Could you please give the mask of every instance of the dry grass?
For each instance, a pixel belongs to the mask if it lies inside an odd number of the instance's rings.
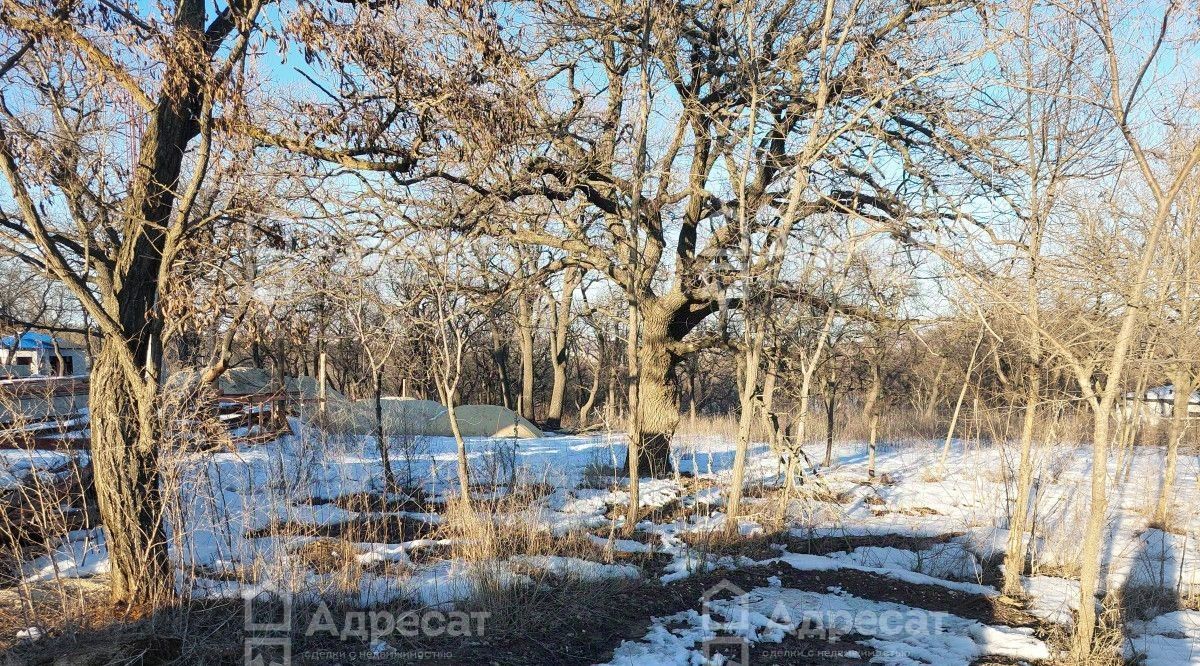
[[[607,460],[596,457],[585,465],[581,472],[580,488],[605,490],[616,487],[622,478],[622,470]]]
[[[772,546],[776,541],[762,534],[747,536],[721,529],[686,533],[681,537],[688,545],[699,553],[706,555],[744,557],[759,561],[778,556],[780,552]]]
[[[354,568],[355,558],[359,553],[358,549],[351,543],[343,539],[333,538],[320,538],[313,541],[308,542],[293,550],[292,554],[305,567],[320,574],[343,571],[349,568]]]
[[[606,563],[631,563],[653,570],[655,556],[617,554],[581,530],[560,535],[519,516],[554,488],[515,469],[506,451],[498,451],[476,470],[480,491],[506,490],[488,501],[441,504],[412,491],[410,499],[387,498],[380,492],[365,492],[332,499],[298,500],[309,486],[311,469],[285,471],[281,460],[264,488],[242,489],[266,497],[277,520],[248,534],[214,536],[218,540],[257,536],[283,536],[299,544],[287,552],[287,563],[257,561],[230,568],[189,565],[184,550],[184,586],[198,580],[256,582],[268,575],[303,581],[311,573],[323,580],[315,593],[348,606],[356,604],[363,575],[381,574],[403,581],[413,567],[390,562],[360,565],[358,543],[397,543],[423,537],[449,540],[449,545],[409,552],[415,564],[448,558],[466,563],[480,593],[464,607],[492,612],[491,630],[515,640],[534,627],[558,627],[646,582],[633,580],[586,581],[557,577],[531,567],[520,570],[533,582],[512,586],[510,557],[518,555],[559,555]],[[55,474],[72,480],[67,489],[46,481],[54,475],[35,475],[8,496],[9,507],[22,507],[0,518],[4,572],[0,584],[12,597],[0,611],[0,647],[12,647],[16,629],[43,627],[61,657],[89,649],[99,662],[120,660],[129,650],[108,652],[98,647],[108,641],[125,641],[152,656],[188,656],[193,640],[227,631],[212,617],[167,607],[154,622],[111,614],[103,593],[103,578],[84,586],[65,578],[18,590],[19,562],[51,552],[94,506],[79,469],[60,469]],[[758,561],[776,555],[770,538],[713,531],[689,534],[684,541],[701,556],[745,556]],[[945,415],[896,409],[886,413],[880,428],[881,450],[909,440],[944,438]],[[794,513],[780,511],[780,489],[761,485],[746,489],[744,512],[772,533],[795,523]],[[442,513],[438,524],[408,518],[371,516],[320,526],[308,519],[308,512],[324,503],[362,514],[410,511]],[[1017,417],[998,411],[960,421],[961,437],[1007,438]],[[1151,601],[1128,592],[1121,607],[1102,616],[1101,652],[1116,647],[1121,618],[1142,613]],[[830,493],[819,484],[809,484],[794,492],[788,510],[822,511],[853,498],[847,493]],[[737,429],[735,416],[682,419],[679,436],[735,438]],[[609,489],[621,483],[621,469],[602,453],[582,470],[583,487]],[[1057,441],[1084,440],[1091,424],[1085,416],[1061,415],[1046,422],[1043,435]],[[852,403],[842,403],[835,426],[838,442],[866,440],[866,421]],[[236,482],[203,468],[195,501],[206,503],[215,515],[223,510],[219,491]],[[1085,522],[1069,517],[1038,530],[1038,536],[1053,540],[1054,551],[1077,538],[1070,529]],[[657,521],[686,519],[712,510],[676,502],[647,513]],[[1039,573],[1077,579],[1078,565],[1041,566]],[[824,441],[824,414],[810,414],[809,441]],[[169,474],[165,485],[177,505],[183,489],[182,474]],[[714,483],[708,478],[683,478],[686,492],[695,492]],[[1056,481],[1069,461],[1052,458],[1047,475]],[[167,446],[167,464],[196,464],[173,453],[184,448]],[[1184,608],[1200,608],[1200,595],[1189,592],[1179,603]],[[158,636],[155,642],[125,640],[133,636]],[[761,442],[767,435],[757,426],[752,437]],[[1136,441],[1148,441],[1153,431],[1147,428]],[[1041,507],[1038,515],[1057,512],[1056,507]],[[625,514],[615,506],[614,517]]]

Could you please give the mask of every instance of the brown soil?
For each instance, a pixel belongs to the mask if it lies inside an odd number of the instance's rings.
[[[401,653],[421,649],[423,664],[488,664],[520,666],[598,663],[607,661],[623,640],[641,640],[655,618],[689,609],[701,609],[701,595],[723,579],[745,590],[766,586],[770,577],[778,577],[784,587],[823,593],[835,585],[847,594],[939,612],[948,612],[985,623],[1040,627],[1033,617],[998,600],[931,585],[914,585],[876,574],[852,570],[799,571],[777,562],[740,569],[699,573],[668,585],[659,584],[651,572],[642,581],[607,581],[584,583],[546,578],[533,586],[514,590],[482,603],[493,613],[484,636],[470,639],[430,638],[414,640],[392,635],[386,641]],[[203,652],[196,651],[170,630],[147,631],[147,623],[123,623],[114,616],[115,628],[71,632],[69,640],[62,630],[50,630],[47,637],[33,645],[17,647],[6,656],[20,663],[49,663],[70,654],[72,663],[88,664],[130,660],[134,663],[237,663],[241,656],[241,602],[223,607],[221,623],[203,632],[189,631],[189,641],[201,636],[206,644]],[[752,664],[861,664],[872,658],[872,651],[846,635],[833,642],[791,636],[781,643],[753,645],[751,652]],[[888,545],[920,549],[950,538],[918,539],[911,537],[848,537],[809,539],[777,535],[753,543],[786,543],[793,552],[831,552],[863,545]],[[338,659],[342,663],[397,663],[362,657],[365,644],[303,637],[306,621],[302,610],[294,632],[293,663],[327,663],[330,652],[361,656]],[[617,558],[653,568],[665,556],[630,555]],[[8,637],[24,626],[19,617],[8,616],[0,629]],[[989,658],[979,664],[1007,664],[1006,660]],[[195,606],[188,614],[203,613],[208,606]]]
[[[857,536],[843,535],[802,537],[786,532],[774,536],[775,542],[784,544],[789,552],[800,554],[825,555],[836,552],[850,551],[858,547],[869,546],[891,547],[916,551],[925,550],[950,541],[960,533],[949,533],[931,537],[920,537],[897,534],[888,534]]]

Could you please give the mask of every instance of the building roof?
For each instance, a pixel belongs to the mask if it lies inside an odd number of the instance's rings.
[[[1154,402],[1173,402],[1175,395],[1175,391],[1173,385],[1168,384],[1163,386],[1155,387],[1147,389],[1145,393],[1144,400]],[[1200,391],[1194,391],[1189,398],[1189,404],[1200,404]],[[1133,391],[1126,394],[1127,399],[1133,399],[1136,395]]]
[[[33,331],[29,331],[21,335],[17,349],[20,350],[49,350],[54,348],[56,339],[49,335]],[[9,349],[12,347],[14,339],[12,335],[0,337],[0,348]],[[60,349],[75,349],[80,347],[78,345],[61,340],[56,341]]]

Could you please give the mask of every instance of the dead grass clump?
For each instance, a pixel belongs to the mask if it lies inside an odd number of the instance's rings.
[[[678,499],[674,499],[660,506],[647,509],[643,508],[639,512],[639,522],[648,520],[658,523],[686,520],[693,516],[704,515],[705,509],[699,505],[690,507],[686,506]],[[609,520],[616,520],[627,515],[628,509],[628,504],[610,504],[605,515]]]
[[[1079,580],[1080,572],[1080,564],[1077,562],[1064,562],[1052,564],[1043,564],[1036,567],[1036,574],[1039,575],[1075,580]]]
[[[312,504],[316,506],[327,504],[332,504],[348,511],[359,513],[390,513],[406,511],[411,512],[426,512],[431,513],[436,511],[436,506],[428,500],[424,491],[419,488],[404,490],[405,498],[389,497],[379,493],[360,492],[327,499],[314,498]]]
[[[506,551],[506,547],[516,547],[524,540],[517,537],[517,532],[524,532],[523,536],[528,537],[527,543],[534,543],[539,540],[550,538],[548,533],[543,534],[538,531],[519,529],[523,522],[519,520],[512,530],[503,529],[497,516],[477,511],[465,503],[452,502],[448,505],[441,531],[442,536],[450,539],[453,544],[451,551],[454,557],[469,562],[482,562],[499,558]]]
[[[586,464],[581,471],[580,481],[578,487],[584,489],[591,489],[606,490],[614,488],[619,482],[622,477],[622,470],[609,462],[598,459],[594,459]]]
[[[359,553],[358,549],[351,543],[343,539],[331,538],[320,538],[301,545],[293,552],[293,556],[307,568],[319,574],[332,573],[356,566],[356,557]]]
[[[1172,514],[1166,522],[1155,519],[1149,521],[1147,527],[1151,529],[1155,529],[1180,536],[1186,535],[1187,531],[1187,526],[1185,522],[1180,521]],[[1156,507],[1146,507],[1146,514],[1153,515]]]
[[[259,571],[254,566],[232,565],[221,566],[204,564],[195,564],[190,567],[189,574],[193,579],[203,579],[223,581],[230,581],[253,584],[259,580]]]
[[[1097,618],[1097,623],[1092,643],[1092,650],[1088,665],[1093,666],[1119,666],[1126,663],[1123,655],[1126,643],[1125,628],[1126,617],[1123,607],[1123,594],[1110,593],[1105,598]]]
[[[544,482],[519,484],[513,489],[512,496],[512,500],[519,504],[529,504],[555,493],[555,487],[551,484]]]
[[[354,542],[385,543],[400,543],[430,536],[437,528],[438,524],[408,516],[385,515],[381,516],[360,516],[341,522],[321,525],[302,521],[290,521],[274,523],[246,535],[250,538],[270,536],[305,536],[323,538],[338,538]]]
[[[701,553],[720,556],[745,557],[758,561],[769,559],[778,556],[779,552],[774,546],[777,540],[762,534],[748,536],[719,529],[682,534],[681,538],[688,545]]]
[[[608,526],[595,529],[589,533],[602,539],[620,539],[653,545],[661,543],[661,537],[658,533],[643,531],[635,531],[630,534],[623,534],[616,528],[614,523]]]
[[[713,487],[717,486],[717,482],[713,478],[695,476],[688,472],[681,472],[679,480],[682,491],[686,494],[695,494]],[[748,498],[750,492],[759,492],[761,486],[756,485],[746,489],[743,496]]]
[[[1157,586],[1140,586],[1130,587],[1126,586],[1109,594],[1112,603],[1119,608],[1122,619],[1126,622],[1134,620],[1145,621],[1159,615],[1180,609],[1180,600],[1175,590]]]
[[[451,502],[447,509],[444,523],[439,527],[438,536],[449,539],[452,544],[450,550],[454,558],[471,563],[483,563],[506,559],[512,555],[525,554],[554,554],[556,541],[564,547],[568,544],[580,545],[583,541],[575,542],[556,539],[549,529],[535,524],[519,515],[519,511],[527,507],[510,496],[501,500],[496,510],[484,510],[475,503]]]
[[[946,477],[947,472],[944,467],[937,465],[932,465],[921,472],[919,479],[923,482],[928,483],[938,483],[944,480]]]
[[[1003,465],[993,468],[986,468],[980,471],[980,478],[990,483],[1001,485],[1008,483],[1008,473]]]
[[[851,489],[836,491],[823,484],[807,484],[801,492],[801,497],[809,499],[813,501],[834,504],[847,504],[853,501],[855,492]]]
[[[766,484],[757,483],[744,488],[742,496],[743,499],[764,499],[773,497],[778,494],[779,488],[765,485]]]
[[[415,565],[420,565],[453,559],[454,555],[454,549],[452,544],[439,541],[438,542],[426,543],[413,546],[406,551],[411,562]]]
[[[549,541],[549,551],[540,553],[527,553],[531,554],[562,555],[581,558],[599,562],[612,562],[611,553],[606,552],[604,546],[593,540],[587,532],[580,530],[575,530]]]
[[[736,441],[739,428],[739,420],[735,413],[716,415],[699,415],[691,417],[682,418],[675,432],[676,436],[687,437],[708,437],[719,438],[729,441]],[[767,441],[770,436],[762,422],[757,421],[752,424],[751,441]]]

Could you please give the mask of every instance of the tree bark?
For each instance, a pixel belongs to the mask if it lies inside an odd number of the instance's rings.
[[[1185,369],[1173,372],[1172,383],[1174,394],[1172,417],[1169,434],[1166,465],[1157,503],[1154,521],[1164,530],[1170,525],[1170,503],[1174,493],[1174,483],[1177,471],[1178,452],[1186,431],[1190,399],[1193,388],[1192,374]]]
[[[492,346],[491,357],[496,367],[503,406],[507,409],[512,409],[513,405],[511,383],[507,369],[509,348],[494,325],[491,329]]]
[[[521,416],[532,422],[536,420],[534,404],[534,335],[531,308],[527,298],[521,295],[518,299],[518,310],[517,333],[522,372],[521,383],[521,391],[519,402]]]
[[[551,341],[551,355],[553,371],[553,379],[549,404],[545,421],[545,427],[550,430],[558,430],[561,426],[567,376],[566,370],[568,337],[574,293],[583,275],[577,268],[565,271],[563,278],[563,291],[559,302],[555,304],[554,329]]]
[[[586,428],[589,422],[591,410],[593,409],[600,387],[600,374],[602,366],[602,359],[598,359],[592,373],[592,380],[589,393],[587,398],[580,408],[579,413],[579,422],[578,427],[581,431]]]
[[[826,446],[823,466],[827,468],[832,465],[833,444],[835,424],[836,396],[836,379],[831,376],[825,380],[825,393],[824,393],[826,417]]]
[[[165,85],[143,133],[128,199],[124,236],[117,259],[127,267],[99,302],[121,328],[104,334],[93,365],[89,393],[91,446],[97,489],[97,503],[105,528],[113,602],[133,606],[149,605],[173,593],[174,580],[166,541],[158,453],[162,445],[157,415],[162,350],[159,338],[163,323],[156,307],[162,280],[170,267],[164,260],[186,146],[198,135],[201,100],[198,63],[183,59],[169,66],[164,80],[182,80],[186,85]],[[205,5],[197,0],[183,0],[176,11],[175,22],[178,42],[193,39],[204,31]]]
[[[927,420],[932,417],[940,397],[940,383],[948,362],[946,358],[941,358],[939,362],[938,369],[933,379],[930,396],[928,397],[923,414]]]
[[[743,489],[746,463],[753,419],[756,411],[755,407],[761,356],[765,334],[765,326],[761,322],[750,335],[746,351],[742,358],[743,371],[740,396],[740,411],[734,463],[728,497],[725,530],[731,534],[737,534],[739,527],[738,520]]]
[[[125,369],[123,342],[104,337],[93,361],[89,393],[91,448],[98,508],[103,522],[111,568],[111,596],[114,602],[136,606],[149,605],[171,596],[173,583],[163,522],[164,508],[160,490],[159,452],[161,445],[155,405],[157,391],[131,379]]]
[[[471,500],[469,490],[470,486],[469,471],[465,441],[461,432],[455,409],[451,405],[448,409],[448,416],[454,438],[456,442],[457,464],[457,470],[462,501],[469,505]]]
[[[670,453],[670,442],[679,422],[679,409],[675,387],[677,357],[672,348],[686,332],[677,321],[683,306],[671,307],[658,301],[645,303],[640,311],[642,321],[641,332],[636,351],[637,365],[636,387],[637,397],[632,416],[637,425],[633,443],[638,455],[637,470],[641,477],[666,478],[671,474]],[[627,456],[625,472],[629,472],[629,457]]]
[[[868,450],[869,454],[867,474],[872,480],[876,474],[876,464],[878,425],[879,418],[878,409],[879,398],[882,392],[882,373],[877,360],[872,359],[870,370],[872,382],[864,406],[864,413],[868,416],[869,427]]]
[[[1041,378],[1040,368],[1035,362],[1029,367],[1026,385],[1026,403],[1020,445],[1017,485],[1005,554],[1003,592],[1010,596],[1020,595],[1023,591],[1021,577],[1025,567],[1025,556],[1024,533],[1032,505],[1030,496],[1033,480],[1032,445],[1036,422],[1037,407],[1041,392],[1040,383]],[[1040,358],[1040,350],[1034,353],[1036,358]]]
[[[373,391],[375,418],[377,446],[380,456],[383,469],[386,488],[386,492],[392,493],[398,490],[390,459],[389,444],[384,431],[382,403],[382,368],[375,368],[373,375]]]

